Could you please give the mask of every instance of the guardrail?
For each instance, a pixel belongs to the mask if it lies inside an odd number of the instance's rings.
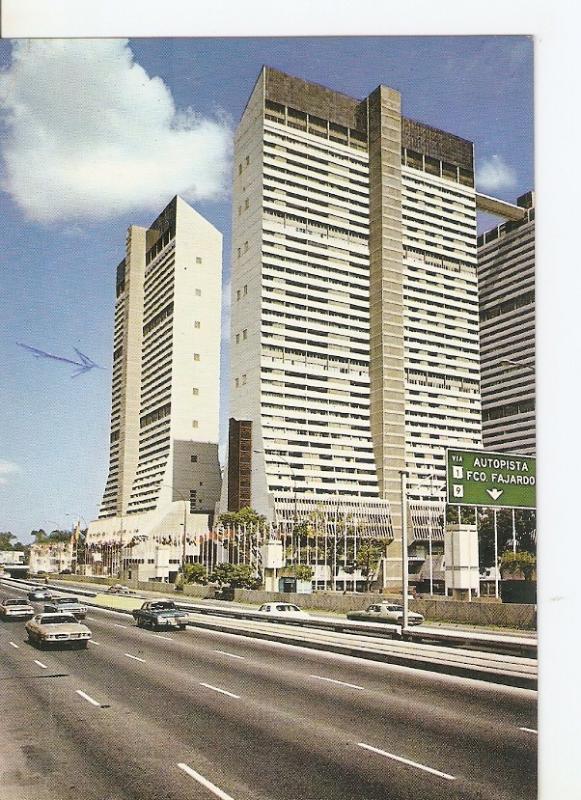
[[[469,649],[475,649],[507,655],[516,655],[535,659],[537,655],[537,645],[535,641],[516,637],[496,637],[478,633],[441,631],[424,628],[402,630],[398,624],[354,622],[349,620],[317,618],[286,618],[282,616],[269,616],[265,614],[241,609],[187,603],[175,602],[178,607],[200,614],[271,622],[279,624],[293,625],[308,628],[316,628],[335,632],[356,633],[360,635],[401,640],[419,643],[434,643]]]
[[[307,617],[301,618],[286,618],[282,616],[271,616],[251,610],[237,608],[227,605],[217,606],[173,600],[177,607],[194,614],[219,616],[326,630],[341,633],[355,633],[376,638],[394,639],[418,643],[440,644],[445,646],[532,658],[537,658],[537,644],[535,640],[517,637],[501,636],[469,631],[444,631],[421,627],[403,630],[398,624],[358,622],[336,618]],[[45,588],[66,593],[88,597],[95,597],[97,593],[81,589],[70,588],[52,584],[44,584]],[[30,585],[30,582],[20,579],[10,579],[13,583]],[[142,599],[139,595],[135,595],[135,599]]]

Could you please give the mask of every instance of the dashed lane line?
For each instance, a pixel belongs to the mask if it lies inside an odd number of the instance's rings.
[[[101,643],[97,642],[94,640],[90,639],[89,642],[89,644],[96,645],[96,646],[100,646]]]
[[[233,800],[233,798],[203,776],[184,763],[179,763],[177,766],[200,784],[206,788],[221,800]]]
[[[240,655],[217,649],[216,648],[213,652],[233,658],[245,660],[245,657]]]
[[[47,670],[48,666],[39,661],[35,659],[34,658],[34,663],[38,665],[40,667]]]
[[[19,649],[19,645],[11,641],[9,641],[10,646],[11,646],[16,649]]]
[[[206,683],[200,682],[200,685],[205,687],[216,692],[223,694],[235,699],[240,699],[240,696],[237,695],[226,690]]]
[[[533,734],[538,734],[538,731],[535,729],[530,728],[526,727],[519,727],[519,730]]]
[[[94,706],[99,707],[102,705],[97,701],[81,690],[77,688],[76,693],[88,702]]]
[[[142,663],[146,663],[144,659],[128,653],[124,653],[125,656],[131,659],[138,661]]]
[[[358,746],[375,753],[404,764],[438,776],[447,780],[455,780],[455,776],[448,774],[427,766],[388,752],[359,741]]]
[[[320,680],[335,684],[341,685],[347,687],[361,690],[365,690],[366,687],[346,682],[339,680],[313,674],[308,677]]]

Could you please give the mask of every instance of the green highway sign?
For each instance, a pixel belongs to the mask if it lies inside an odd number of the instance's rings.
[[[479,451],[447,449],[447,503],[453,505],[532,509],[536,508],[536,458],[506,453],[496,453],[483,450]]]

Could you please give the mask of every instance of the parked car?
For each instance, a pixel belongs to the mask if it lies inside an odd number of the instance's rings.
[[[71,613],[56,612],[58,613],[44,613],[36,615],[26,623],[25,627],[30,642],[41,648],[49,644],[60,644],[76,646],[82,648],[86,648],[92,635],[90,630],[85,624],[79,622]]]
[[[397,604],[387,603],[376,603],[368,606],[366,610],[360,611],[352,611],[347,613],[348,620],[367,621],[372,621],[393,624],[402,624],[403,620],[403,606]],[[423,623],[425,618],[419,613],[408,611],[408,625],[419,625]]]
[[[77,619],[85,619],[88,608],[80,602],[78,598],[74,597],[59,597],[57,598],[52,598],[52,600],[44,605],[44,612],[51,613],[62,611],[72,614]]]
[[[272,616],[277,616],[289,618],[293,617],[298,618],[308,618],[309,614],[296,605],[283,602],[270,602],[260,606],[257,613]]]
[[[30,590],[27,595],[28,599],[32,601],[50,600],[52,599],[52,595],[51,591],[45,588],[41,587],[37,587]]]
[[[181,630],[185,629],[188,619],[187,613],[177,608],[176,604],[170,600],[156,600],[154,601],[145,601],[140,609],[135,609],[132,613],[138,627],[147,627],[155,630],[164,629],[177,629]]]
[[[8,598],[0,601],[0,618],[5,620],[9,619],[13,620],[24,619],[29,619],[34,615],[35,611],[32,606],[21,598]]]

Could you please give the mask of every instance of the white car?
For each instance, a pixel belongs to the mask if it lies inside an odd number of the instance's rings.
[[[90,630],[85,624],[78,621],[73,614],[62,612],[38,614],[26,623],[25,628],[27,632],[29,641],[41,648],[46,644],[71,644],[85,649],[92,635]]]
[[[280,602],[272,602],[261,605],[257,613],[284,618],[308,618],[309,614],[296,605],[290,603]]]
[[[0,601],[0,618],[7,619],[29,619],[34,615],[35,611],[33,607],[27,602],[19,598],[9,598]]]

